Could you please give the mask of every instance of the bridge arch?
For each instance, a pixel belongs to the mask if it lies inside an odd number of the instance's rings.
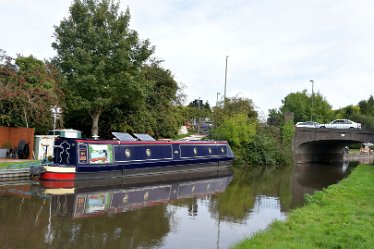
[[[329,129],[297,128],[295,134],[293,141],[293,150],[296,163],[297,162],[329,162],[341,160],[343,159],[343,148],[348,145],[355,143],[374,142],[374,130],[344,129]]]

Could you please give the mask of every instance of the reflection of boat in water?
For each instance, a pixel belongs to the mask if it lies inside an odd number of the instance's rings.
[[[136,184],[122,184],[118,181],[114,184],[106,185],[97,181],[87,181],[73,182],[71,188],[61,188],[61,182],[42,182],[42,184],[48,187],[43,189],[44,193],[51,196],[51,212],[57,215],[71,215],[75,218],[90,217],[110,213],[109,214],[126,212],[144,207],[157,205],[178,199],[189,198],[223,192],[230,182],[232,178],[231,171],[225,171],[215,177],[185,180],[181,181],[169,181],[158,183],[142,185]]]
[[[64,180],[99,179],[107,178],[124,177],[132,175],[148,175],[167,174],[170,172],[178,172],[217,170],[217,167],[227,165],[225,162],[234,160],[233,152],[227,142],[223,141],[177,141],[173,142],[155,141],[150,137],[143,134],[138,134],[139,139],[130,138],[128,133],[115,133],[121,140],[103,140],[60,138],[56,138],[54,149],[54,159],[53,164],[44,166],[44,171],[39,178],[46,180]]]

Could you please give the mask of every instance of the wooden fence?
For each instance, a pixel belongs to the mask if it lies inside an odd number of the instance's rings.
[[[0,148],[2,148],[4,144],[10,142],[12,146],[13,149],[17,149],[18,146],[21,140],[24,140],[29,147],[27,158],[28,159],[32,159],[33,157],[34,145],[34,128],[30,128],[10,127],[6,127],[0,126]]]

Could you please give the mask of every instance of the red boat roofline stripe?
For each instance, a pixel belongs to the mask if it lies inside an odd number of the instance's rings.
[[[79,143],[99,144],[132,144],[130,145],[139,144],[152,144],[163,145],[178,144],[182,145],[186,144],[188,145],[193,144],[197,145],[204,144],[209,144],[216,145],[214,144],[221,145],[225,145],[228,143],[225,141],[178,141],[180,142],[174,141],[170,142],[158,141],[120,141],[100,140],[97,141],[93,140],[85,140],[77,139],[76,142]]]

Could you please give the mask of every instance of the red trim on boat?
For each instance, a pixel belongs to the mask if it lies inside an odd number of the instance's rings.
[[[47,172],[42,174],[41,173],[40,179],[45,180],[74,180],[75,178],[75,173],[59,173],[51,172]]]
[[[173,141],[169,142],[159,141],[121,141],[101,140],[91,140],[77,139],[74,141],[78,143],[99,144],[122,144],[120,145],[127,144],[131,145],[138,144],[144,144],[161,145],[180,144],[180,145],[187,144],[195,144],[197,145],[202,144],[221,145],[225,145],[228,143],[224,141]]]
[[[41,183],[44,187],[49,188],[54,188],[52,189],[61,188],[74,188],[74,181],[41,181]]]

